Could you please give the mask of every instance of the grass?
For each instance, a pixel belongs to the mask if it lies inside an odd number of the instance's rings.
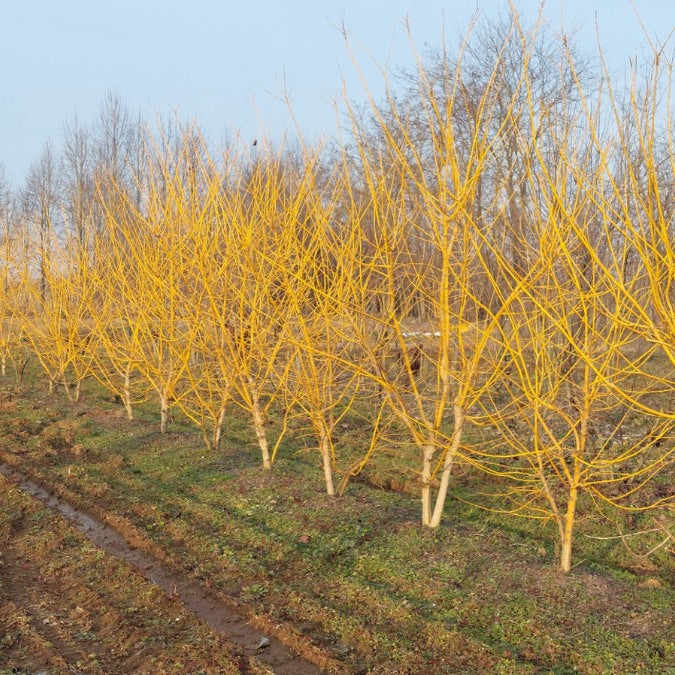
[[[0,431],[4,450],[20,459],[23,467],[48,484],[63,486],[82,504],[92,503],[117,517],[124,518],[193,575],[293,633],[300,634],[331,653],[350,672],[394,673],[421,672],[667,672],[675,663],[672,628],[672,564],[664,547],[648,558],[633,555],[616,535],[615,525],[590,514],[581,521],[575,547],[578,564],[570,575],[560,575],[554,565],[556,534],[552,525],[506,518],[471,506],[481,480],[465,466],[455,480],[442,525],[436,532],[421,528],[414,480],[405,485],[402,462],[411,448],[376,455],[358,480],[352,481],[343,497],[330,500],[325,496],[317,453],[291,436],[284,440],[272,473],[263,472],[255,440],[242,416],[234,410],[227,419],[222,451],[206,453],[198,434],[177,416],[168,434],[159,435],[157,415],[149,403],[131,423],[122,417],[120,407],[93,382],[86,382],[81,403],[71,406],[58,394],[48,395],[32,372],[28,384],[0,410]],[[341,448],[358,453],[358,432],[346,427]],[[656,515],[634,516],[633,529],[648,529]],[[653,534],[635,541],[636,548],[647,551]]]

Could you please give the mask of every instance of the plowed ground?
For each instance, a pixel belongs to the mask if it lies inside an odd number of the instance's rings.
[[[120,673],[139,672],[165,673],[178,672],[259,673],[268,672],[240,647],[235,646],[184,611],[181,606],[127,565],[116,560],[92,545],[66,521],[21,492],[8,480],[0,476],[0,666],[7,671],[94,672]]]

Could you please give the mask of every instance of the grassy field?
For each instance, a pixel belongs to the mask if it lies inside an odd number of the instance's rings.
[[[352,673],[497,672],[664,673],[675,667],[673,624],[673,564],[665,545],[649,556],[642,555],[662,539],[665,513],[650,513],[616,523],[606,522],[582,505],[573,572],[565,576],[554,568],[556,534],[552,526],[509,518],[470,506],[486,480],[460,465],[441,526],[436,532],[420,527],[416,483],[399,468],[395,451],[378,454],[340,498],[325,496],[318,453],[291,434],[282,445],[272,472],[263,472],[252,432],[235,410],[226,421],[222,450],[209,454],[192,428],[176,416],[167,434],[160,435],[154,406],[143,407],[133,422],[126,421],[123,408],[93,382],[84,382],[82,401],[70,405],[60,393],[48,394],[38,375],[29,373],[23,385],[4,381],[0,416],[1,458],[72,501],[159,550],[174,566],[252,611],[292,644],[308,643]],[[15,562],[56,568],[82,579],[86,570],[103,596],[110,596],[120,614],[140,596],[148,606],[164,602],[152,588],[120,594],[112,561],[98,557],[80,536],[73,536],[47,512],[23,505],[21,495],[2,483],[2,526]],[[163,667],[178,672],[191,650],[203,650],[218,638],[196,627],[161,639]],[[2,567],[3,620],[13,626],[27,613],[14,599]],[[13,642],[0,642],[0,665],[32,669],[48,663],[20,663]],[[357,421],[346,420],[340,447],[360,451]],[[65,607],[81,607],[79,586],[59,586]],[[63,640],[72,646],[80,629],[75,619],[62,626]],[[648,534],[621,539],[616,526],[628,527]],[[196,656],[193,671],[227,667],[200,661]],[[34,624],[23,622],[28,640],[39,641]],[[128,657],[108,652],[100,668]],[[222,658],[232,665],[242,656],[224,649]],[[53,641],[49,658],[59,659],[59,643]]]

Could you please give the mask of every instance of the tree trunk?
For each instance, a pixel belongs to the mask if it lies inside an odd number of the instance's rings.
[[[264,425],[264,418],[257,391],[254,381],[249,377],[249,391],[251,396],[253,420],[254,427],[259,446],[261,450],[264,469],[271,470],[271,462],[269,452],[268,442]]]
[[[220,409],[215,422],[212,437],[212,445],[214,450],[218,449],[221,440],[226,408],[224,404]]]
[[[423,450],[422,490],[421,496],[422,502],[422,524],[427,527],[431,527],[431,517],[432,513],[431,508],[431,465],[435,447],[431,444],[427,444]]]
[[[124,404],[127,415],[128,420],[133,420],[133,413],[131,397],[130,378],[130,368],[126,368],[124,375],[124,388],[123,392]]]
[[[572,487],[570,491],[562,536],[561,546],[560,569],[567,574],[571,569],[573,532],[577,499],[577,487]]]
[[[28,363],[28,356],[22,354],[19,358],[15,363],[15,369],[16,379],[17,383],[21,383],[23,380],[24,373]]]
[[[327,494],[331,497],[335,495],[333,480],[332,459],[330,447],[330,438],[326,429],[322,428],[320,435],[320,450],[322,457]]]
[[[62,377],[62,382],[66,396],[69,402],[73,403],[73,397],[72,397],[69,385],[67,381],[67,377],[65,373],[64,373]]]
[[[169,408],[168,395],[163,392],[160,396],[160,404],[161,408],[160,417],[160,433],[165,433],[167,429],[168,420],[169,414]]]
[[[464,412],[461,406],[454,405],[454,427],[451,445],[446,454],[438,493],[436,499],[434,511],[428,527],[435,528],[440,525],[443,510],[446,499],[452,467],[457,453],[459,449],[464,423]]]

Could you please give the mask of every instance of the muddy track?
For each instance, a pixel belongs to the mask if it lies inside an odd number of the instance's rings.
[[[177,573],[148,553],[133,546],[116,530],[51,493],[34,482],[12,467],[0,462],[0,473],[13,482],[25,493],[35,498],[66,519],[95,545],[120,560],[132,566],[144,577],[162,589],[173,599],[182,603],[186,609],[232,642],[244,647],[247,652],[279,674],[298,675],[313,674],[322,672],[318,666],[299,655],[273,636],[264,636],[265,646],[259,648],[263,636],[235,607],[227,605],[223,600],[195,581]]]

